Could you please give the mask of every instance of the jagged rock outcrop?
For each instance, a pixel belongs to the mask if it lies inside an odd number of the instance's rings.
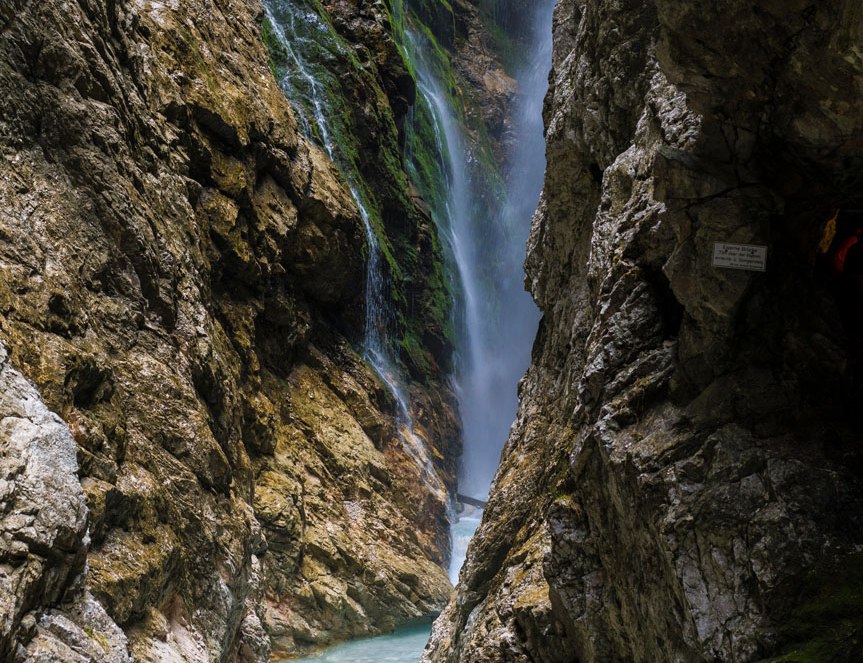
[[[0,660],[26,659],[48,661],[125,663],[130,660],[126,651],[126,639],[120,628],[109,618],[101,604],[85,589],[86,574],[85,559],[88,544],[87,509],[84,493],[77,477],[76,444],[69,429],[42,401],[35,387],[11,366],[5,348],[0,347],[0,525]]]
[[[53,553],[43,545],[25,560],[42,568],[2,620],[0,654],[35,660],[77,660],[55,640],[87,660],[103,660],[88,647],[110,643],[115,660],[166,661],[267,660],[273,647],[288,650],[384,629],[440,610],[451,588],[439,563],[445,555],[445,505],[395,432],[393,397],[352,348],[361,335],[365,239],[359,212],[340,174],[323,152],[300,137],[292,111],[272,74],[260,32],[260,3],[219,0],[188,2],[35,2],[14,0],[0,8],[0,335],[10,354],[4,362],[32,380],[45,404],[65,421],[77,445],[78,475],[86,502],[70,493],[75,511]],[[446,393],[435,393],[426,400],[442,407],[423,430],[442,451],[457,436]],[[24,553],[12,533],[2,572],[12,577]],[[84,622],[110,636],[88,640],[74,629]],[[63,448],[67,483],[74,474],[72,448]],[[4,520],[4,536],[21,528]],[[358,518],[368,529],[358,536]]]
[[[779,655],[783,661],[851,661],[859,654],[861,643],[861,487],[859,325],[845,285],[819,269],[819,246],[834,205],[852,226],[863,197],[862,15],[856,3],[626,2],[560,0],[554,19],[554,69],[546,109],[549,167],[529,245],[528,284],[544,314],[530,371],[521,386],[521,406],[479,531],[470,549],[457,596],[437,622],[424,661],[755,661]],[[768,272],[735,271],[711,265],[716,241],[769,246]]]

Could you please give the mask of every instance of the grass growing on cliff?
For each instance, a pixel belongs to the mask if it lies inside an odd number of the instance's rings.
[[[271,72],[276,81],[279,82],[286,76],[286,64],[288,56],[286,49],[279,39],[274,27],[268,17],[264,16],[261,26],[262,39],[269,55],[268,64]]]
[[[405,152],[409,178],[420,195],[429,205],[434,214],[443,214],[446,208],[447,186],[447,177],[444,163],[447,155],[439,155],[431,108],[421,96],[409,115],[406,129]]]
[[[812,572],[800,591],[798,604],[780,630],[783,640],[787,643],[781,655],[765,660],[760,663],[837,663],[853,660],[863,652],[863,552],[845,557],[840,568],[821,568]]]
[[[404,358],[414,370],[412,372],[418,377],[426,377],[430,372],[430,365],[425,351],[422,344],[413,330],[407,330],[400,341],[400,350]]]

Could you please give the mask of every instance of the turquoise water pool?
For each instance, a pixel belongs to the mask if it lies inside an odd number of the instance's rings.
[[[431,631],[431,625],[427,624],[398,630],[392,634],[343,643],[323,651],[316,655],[300,659],[292,659],[292,663],[418,663]],[[480,522],[478,513],[470,517],[463,517],[453,527],[453,559],[450,572],[454,583],[457,579],[459,570],[465,558],[467,546]]]
[[[427,624],[399,630],[389,635],[353,641],[334,646],[314,656],[300,659],[293,659],[292,663],[418,663],[430,633],[431,625]]]

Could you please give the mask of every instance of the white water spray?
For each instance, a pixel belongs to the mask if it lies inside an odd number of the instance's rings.
[[[440,154],[446,159],[446,221],[438,226],[449,242],[460,288],[457,297],[464,319],[457,338],[458,366],[457,391],[463,427],[463,455],[459,478],[459,493],[482,499],[487,496],[517,407],[517,383],[530,363],[530,351],[540,315],[529,295],[523,290],[523,264],[530,221],[541,191],[545,167],[542,108],[551,62],[551,15],[554,0],[538,1],[526,41],[531,44],[531,58],[517,75],[520,94],[513,115],[515,122],[515,151],[508,157],[512,165],[505,178],[507,196],[498,209],[490,211],[483,200],[477,171],[470,166],[471,153],[466,140],[466,133],[430,63],[433,53],[426,37],[408,32],[408,45],[415,67],[420,92],[433,113],[435,132]],[[477,513],[454,523],[452,531],[453,549],[450,578],[455,583],[470,539],[479,522]]]

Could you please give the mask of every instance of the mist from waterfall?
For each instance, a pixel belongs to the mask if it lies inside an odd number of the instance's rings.
[[[545,161],[542,109],[551,62],[551,17],[553,0],[536,3],[522,37],[530,58],[516,74],[519,90],[513,116],[512,153],[506,156],[509,166],[504,175],[503,199],[489,206],[465,130],[431,64],[428,39],[412,31],[407,34],[421,95],[433,110],[440,153],[446,161],[447,220],[438,224],[447,241],[456,271],[457,305],[461,317],[457,326],[457,390],[463,427],[463,454],[459,478],[459,493],[482,499],[486,497],[517,408],[517,383],[530,364],[530,353],[540,314],[523,284],[525,249],[531,219],[542,189]]]

